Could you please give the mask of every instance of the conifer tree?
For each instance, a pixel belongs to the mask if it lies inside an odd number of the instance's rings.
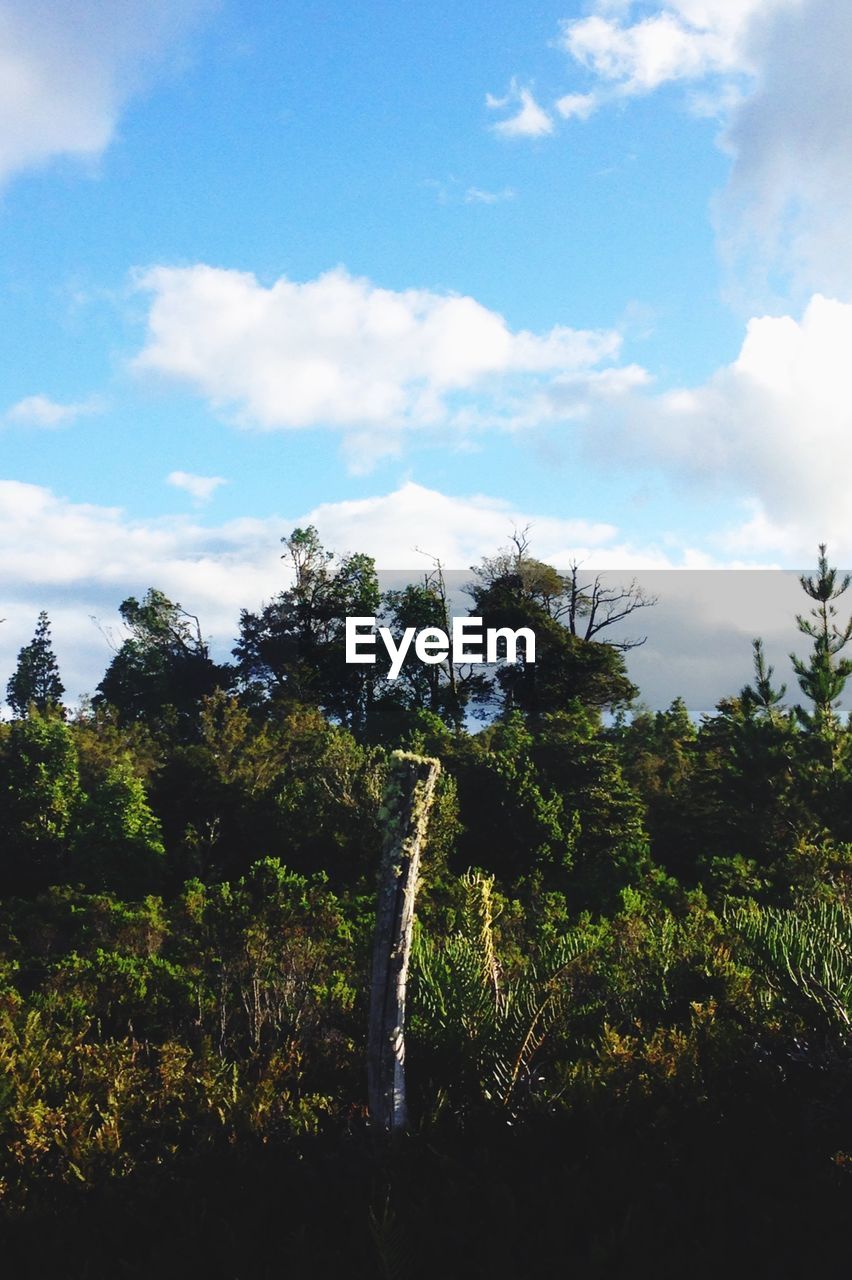
[[[16,716],[21,717],[26,715],[30,706],[34,706],[42,713],[59,706],[64,690],[56,657],[53,651],[50,633],[50,623],[46,611],[39,613],[37,626],[33,640],[19,652],[16,670],[7,683],[6,699]]]
[[[782,684],[778,687],[773,686],[772,681],[775,669],[766,662],[762,639],[758,638],[753,640],[754,683],[747,685],[741,690],[740,699],[744,709],[749,714],[757,713],[771,721],[775,720],[779,713],[779,707],[785,697],[787,685]]]
[[[814,706],[812,715],[799,706],[795,709],[805,728],[825,733],[837,727],[836,705],[852,672],[852,660],[838,656],[852,638],[852,616],[843,629],[836,623],[837,611],[833,603],[849,588],[852,577],[848,573],[839,580],[837,569],[828,565],[825,543],[820,545],[817,577],[801,576],[800,581],[805,592],[815,603],[808,617],[797,615],[799,631],[813,639],[813,648],[807,661],[790,656],[801,689]]]

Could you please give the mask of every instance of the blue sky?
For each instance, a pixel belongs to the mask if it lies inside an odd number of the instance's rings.
[[[372,552],[385,567],[416,567],[418,546],[462,569],[528,522],[539,555],[613,569],[809,565],[822,538],[839,559],[852,559],[846,491],[852,460],[852,147],[848,135],[852,16],[834,0],[632,0],[487,5],[221,0],[0,0],[0,532],[6,568],[2,654],[8,666],[44,606],[64,633],[77,693],[97,678],[90,615],[110,619],[122,597],[156,583],[201,614],[213,636],[230,636],[239,604],[255,606],[281,585],[278,539],[298,522],[314,520],[331,547]]]

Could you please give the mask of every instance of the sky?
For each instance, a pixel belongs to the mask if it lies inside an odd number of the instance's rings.
[[[529,524],[532,550],[543,559],[621,572],[812,567],[821,540],[835,562],[852,563],[847,493],[852,465],[852,8],[832,0],[533,0],[528,4],[318,0],[0,0],[0,618],[0,677],[32,635],[38,609],[47,608],[70,697],[93,690],[118,638],[117,604],[155,585],[198,615],[215,645],[227,652],[240,607],[256,608],[285,585],[280,537],[311,522],[335,551],[368,551],[384,569],[418,569],[426,553],[461,571]],[[745,638],[752,624],[732,602],[724,624]]]

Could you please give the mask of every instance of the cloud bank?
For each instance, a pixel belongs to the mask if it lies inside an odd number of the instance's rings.
[[[812,291],[832,293],[852,301],[852,133],[848,127],[852,106],[852,7],[836,0],[792,0],[772,11],[772,20],[753,25],[749,50],[759,70],[755,90],[732,111],[723,142],[733,156],[732,176],[720,205],[720,227],[726,248],[740,259],[740,266],[756,263],[761,275],[782,271],[797,297]]]
[[[603,568],[666,567],[665,554],[625,546],[615,526],[581,519],[542,518],[486,496],[454,497],[408,482],[393,492],[362,500],[321,505],[309,511],[260,520],[243,518],[208,527],[189,517],[136,521],[120,509],[72,502],[39,486],[4,480],[0,484],[0,553],[4,566],[0,618],[0,692],[14,667],[18,650],[31,639],[38,612],[45,608],[51,617],[64,680],[71,698],[95,687],[121,638],[117,610],[122,599],[154,585],[198,615],[221,657],[226,656],[236,634],[240,607],[254,608],[287,585],[280,540],[298,525],[315,524],[327,546],[340,552],[363,551],[374,556],[380,568],[424,571],[436,555],[451,569],[464,569],[505,544],[513,528],[533,524],[536,553],[562,563],[575,556]]]
[[[506,321],[471,298],[420,290],[390,291],[336,269],[304,284],[282,279],[267,287],[248,274],[200,265],[188,268],[157,268],[142,275],[140,286],[151,293],[147,339],[134,367],[183,382],[240,426],[271,430],[333,428],[344,433],[355,466],[362,465],[407,430],[430,428],[459,435],[545,427],[574,433],[591,459],[610,472],[641,465],[750,503],[749,527],[762,518],[761,548],[806,548],[826,538],[845,553],[849,547],[848,476],[852,470],[852,304],[816,294],[800,315],[758,316],[749,321],[739,355],[702,385],[655,394],[650,373],[636,364],[612,364],[620,349],[619,333],[556,327],[543,334],[511,330]]]

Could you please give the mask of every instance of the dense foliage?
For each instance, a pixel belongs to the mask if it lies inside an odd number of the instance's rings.
[[[852,731],[836,707],[852,667],[842,652],[852,633],[838,616],[846,586],[821,550],[817,575],[802,582],[814,611],[797,623],[811,649],[795,661],[804,705],[789,705],[756,641],[754,681],[696,724],[681,701],[655,714],[637,705],[621,648],[588,617],[608,600],[529,556],[524,542],[478,567],[471,608],[491,625],[534,626],[540,660],[487,671],[407,663],[401,677],[343,662],[343,618],[382,611],[391,630],[447,623],[447,598],[439,567],[420,584],[381,597],[372,561],[358,554],[335,562],[310,528],[287,539],[293,586],[242,619],[232,666],[213,662],[197,621],[155,589],[121,606],[128,632],[90,705],[67,713],[45,614],[8,687],[14,719],[0,724],[0,1168],[4,1252],[14,1276],[278,1276],[303,1267],[313,1276],[437,1276],[822,1274],[846,1257],[845,1222],[852,1200]],[[374,883],[388,753],[401,746],[439,756],[443,769],[425,851],[413,961],[408,1057],[413,1133],[393,1151],[377,1141],[365,1117],[364,1042]],[[649,603],[631,588],[614,598],[640,608]]]

